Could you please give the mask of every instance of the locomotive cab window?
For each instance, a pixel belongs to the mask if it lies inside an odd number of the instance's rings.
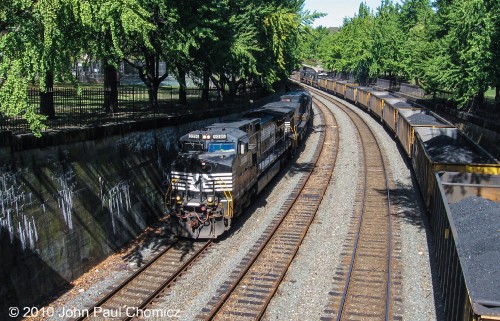
[[[235,144],[230,142],[226,143],[209,143],[208,147],[208,151],[209,153],[222,152],[222,153],[227,152],[235,152]]]

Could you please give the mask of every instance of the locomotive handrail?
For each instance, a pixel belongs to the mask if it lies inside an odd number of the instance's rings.
[[[299,139],[298,138],[297,129],[296,131],[297,126],[291,126],[292,138],[295,140]]]
[[[168,186],[168,188],[165,194],[165,205],[169,207],[167,208],[170,208],[172,203],[171,204],[172,196],[172,190],[173,192],[172,184],[169,183]]]
[[[173,188],[174,184],[176,184],[178,180],[177,178],[172,178],[171,181],[168,181],[168,189],[166,193],[165,194],[165,205],[168,205],[169,209],[172,205],[172,196]]]
[[[227,187],[225,188],[227,189],[223,190],[223,193],[226,198],[228,202],[228,213],[227,218],[232,218],[233,216],[233,199],[232,194],[230,190],[226,190],[228,189],[226,182],[219,178],[219,180]]]

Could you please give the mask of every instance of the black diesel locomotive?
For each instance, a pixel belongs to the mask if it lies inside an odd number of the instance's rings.
[[[231,227],[231,222],[270,181],[279,171],[287,158],[293,154],[299,144],[303,139],[311,118],[312,106],[311,96],[306,91],[292,91],[281,97],[281,101],[270,103],[258,109],[248,113],[238,120],[212,124],[205,128],[188,133],[180,138],[180,152],[172,164],[166,196],[166,213],[170,215],[171,227],[176,235],[192,238],[215,238]]]

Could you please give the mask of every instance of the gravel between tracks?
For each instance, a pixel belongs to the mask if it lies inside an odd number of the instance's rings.
[[[267,309],[264,319],[275,320],[282,320],[285,315],[288,320],[319,320],[328,301],[328,292],[332,290],[332,279],[338,264],[343,244],[347,234],[351,216],[353,212],[358,178],[360,170],[357,132],[345,113],[337,109],[333,109],[338,126],[340,138],[340,144],[331,184],[329,186],[314,220],[300,248],[298,253],[277,292]],[[338,146],[328,145],[334,147]]]
[[[193,320],[202,310],[223,283],[227,281],[227,277],[236,267],[277,214],[288,196],[304,174],[304,169],[309,168],[312,157],[319,138],[319,132],[313,131],[309,136],[305,145],[296,162],[290,169],[283,171],[275,181],[261,193],[257,202],[252,206],[240,217],[226,236],[217,241],[208,254],[187,271],[183,278],[179,280],[164,299],[157,303],[154,309],[182,309],[179,320]],[[318,125],[319,117],[315,116],[313,121],[314,128]]]

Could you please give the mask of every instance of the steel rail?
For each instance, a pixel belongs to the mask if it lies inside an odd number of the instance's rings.
[[[114,289],[103,297],[96,303],[93,305],[91,309],[95,310],[95,308],[100,307],[106,302],[108,301],[120,291],[127,286],[130,282],[136,278],[146,270],[155,262],[166,253],[176,245],[179,241],[177,240],[168,246],[155,256],[138,270],[136,271],[128,277]],[[76,321],[82,321],[87,319],[87,316],[82,316],[74,320]]]
[[[205,319],[210,320],[214,319],[234,292],[256,262],[261,256],[263,251],[267,248],[271,241],[279,233],[277,233],[293,207],[297,202],[301,194],[304,190],[313,172],[312,170],[306,174],[306,178],[301,185],[299,191],[295,194],[297,195],[287,207],[285,215],[283,215],[279,221],[279,223],[274,226],[270,234],[255,253],[250,261],[240,272],[238,276],[231,284],[228,289],[221,297],[207,315],[201,316]],[[308,227],[305,227],[305,232],[301,233],[301,237],[291,254],[287,257],[290,259],[286,266],[285,272],[281,273],[276,281],[277,281],[277,285],[270,290],[270,293],[263,302],[262,306],[256,314],[256,319],[260,319],[263,315],[267,307],[279,286],[286,273],[286,271],[292,262],[299,248],[302,241],[307,233]],[[325,140],[326,134],[322,132],[321,135],[320,142],[315,153],[316,157],[314,163],[316,167],[320,158],[321,150],[320,146],[323,146]],[[308,226],[313,222],[314,214],[311,218]],[[324,194],[324,192],[317,204],[318,207]],[[317,206],[313,211],[317,213]],[[331,175],[328,181],[330,181]]]
[[[392,227],[391,210],[390,191],[388,179],[388,174],[384,158],[381,150],[379,146],[380,154],[380,160],[384,173],[385,186],[387,198],[388,236],[387,244],[388,250],[387,267],[387,282],[385,294],[386,295],[385,306],[385,320],[388,321],[390,317],[389,313],[390,309],[391,295],[392,259]],[[367,183],[367,158],[364,156],[364,174],[362,205],[356,231],[356,236],[352,253],[345,285],[342,295],[341,301],[336,320],[341,321],[349,287],[355,262],[361,232],[361,228],[363,220],[363,214],[365,211],[365,206]],[[322,92],[315,89],[314,91],[325,99],[340,107],[340,109],[350,117],[356,123],[353,118],[353,114],[360,121],[365,124],[366,128],[371,132],[375,142],[379,145],[376,137],[373,132],[363,119],[353,112],[351,109],[341,102],[334,100]],[[363,136],[358,125],[356,129],[360,138],[363,141]],[[363,149],[366,156],[367,154],[365,144],[363,143]]]
[[[207,248],[212,245],[213,241],[214,240],[210,239],[193,255],[173,274],[164,282],[150,295],[140,304],[138,305],[138,309],[141,310],[153,302],[156,297],[166,288],[170,286],[197,258],[199,258],[202,253],[204,253]],[[123,320],[132,320],[136,316],[128,316]]]
[[[160,259],[176,248],[176,246],[183,242],[179,240],[177,240],[171,244],[159,253],[142,267],[131,275],[117,287],[108,293],[90,308],[94,313],[82,316],[74,320],[80,321],[87,320],[94,318],[103,318],[95,315],[95,311],[114,299],[120,296],[120,292],[125,290],[131,283],[146,274],[155,263],[160,262]],[[127,305],[127,308],[137,308],[138,311],[146,306],[167,287],[173,283],[179,275],[183,273],[192,263],[197,258],[212,244],[212,240],[209,240],[198,250],[168,277],[165,281],[158,285],[154,285],[155,290],[150,294],[138,305]],[[127,315],[116,317],[120,320],[130,320],[135,317]]]

